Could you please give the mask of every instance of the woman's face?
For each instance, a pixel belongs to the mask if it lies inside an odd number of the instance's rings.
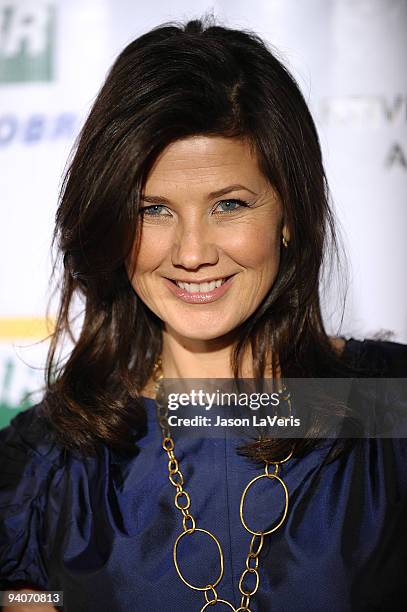
[[[273,284],[278,272],[282,231],[282,205],[276,192],[261,172],[248,144],[244,140],[219,137],[194,136],[171,143],[157,159],[146,181],[140,213],[141,233],[140,247],[131,283],[138,297],[164,322],[164,331],[185,339],[208,340],[219,338],[231,332],[255,311]],[[221,279],[232,277],[225,285],[213,290],[213,285],[196,285],[205,281]],[[196,284],[177,288],[174,280]]]

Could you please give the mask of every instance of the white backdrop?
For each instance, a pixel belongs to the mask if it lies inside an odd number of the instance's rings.
[[[226,26],[252,29],[278,49],[279,55],[295,76],[311,108],[319,130],[327,172],[350,263],[350,283],[343,326],[339,330],[334,295],[327,296],[326,322],[330,332],[362,338],[384,331],[393,332],[392,340],[407,342],[406,234],[407,226],[407,72],[404,65],[407,54],[407,0],[236,0],[213,2],[181,0],[146,2],[131,0],[0,0],[0,354],[0,424],[8,421],[15,411],[26,405],[25,392],[41,387],[46,343],[32,345],[45,333],[43,321],[50,269],[49,248],[61,176],[73,141],[113,60],[127,43],[152,27],[169,20],[185,20],[211,12]]]

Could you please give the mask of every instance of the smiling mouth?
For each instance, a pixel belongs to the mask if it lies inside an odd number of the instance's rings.
[[[208,304],[216,301],[225,295],[233,284],[233,280],[236,274],[234,274],[229,276],[217,279],[209,283],[186,283],[165,277],[163,279],[169,290],[179,299],[184,302],[191,304]]]
[[[167,279],[169,280],[180,289],[184,289],[190,292],[206,292],[211,291],[221,286],[229,280],[233,275],[229,275],[231,276],[222,277],[214,279],[210,281],[202,282],[189,282],[179,281],[172,279]]]

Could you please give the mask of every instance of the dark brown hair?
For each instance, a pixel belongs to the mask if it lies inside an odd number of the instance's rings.
[[[145,409],[139,394],[149,378],[162,346],[162,321],[151,312],[132,289],[125,264],[139,237],[139,201],[146,178],[159,153],[172,141],[193,135],[217,136],[246,138],[257,153],[261,170],[280,195],[291,238],[289,248],[282,248],[280,266],[275,282],[255,312],[241,326],[231,360],[235,378],[239,377],[242,355],[251,347],[257,379],[263,378],[268,354],[277,355],[284,378],[344,375],[346,367],[333,348],[324,328],[320,307],[319,286],[324,255],[337,256],[339,249],[315,125],[297,83],[271,50],[255,33],[221,27],[206,19],[181,24],[171,23],[157,27],[130,43],[115,61],[84,125],[62,187],[52,244],[58,247],[52,275],[61,259],[63,264],[57,320],[48,355],[44,408],[62,445],[74,451],[91,454],[101,442],[119,453],[134,454],[145,424]],[[275,452],[285,452],[290,440],[261,440],[246,445],[241,451],[254,459],[275,457]],[[72,308],[76,296],[84,303],[84,320],[77,339],[72,328]],[[69,337],[74,347],[63,364],[57,360],[57,348]],[[314,446],[316,439],[295,440],[297,453]]]

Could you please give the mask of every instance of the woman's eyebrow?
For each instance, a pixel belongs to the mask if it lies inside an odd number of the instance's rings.
[[[243,185],[238,184],[234,184],[221,189],[217,191],[211,192],[208,197],[219,197],[227,193],[239,190],[246,190],[253,194],[254,195],[258,195],[257,193],[251,190],[245,186]]]
[[[216,198],[231,192],[240,190],[244,190],[248,191],[254,195],[259,195],[250,189],[243,185],[238,184],[234,184],[212,192],[208,194],[208,198]],[[170,200],[169,200],[163,196],[157,195],[158,196],[152,195],[143,195],[141,198],[142,201],[153,203],[164,203],[170,204]]]

